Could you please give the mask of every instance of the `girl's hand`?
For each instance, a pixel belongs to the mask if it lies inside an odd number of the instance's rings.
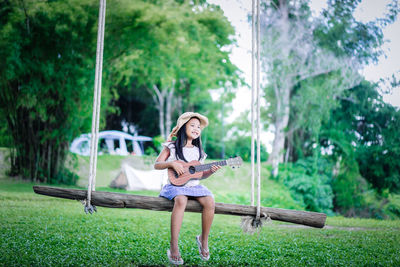
[[[184,169],[182,165],[183,164],[178,163],[180,162],[175,161],[170,164],[173,166],[171,166],[179,176],[183,174],[184,173]]]
[[[211,170],[212,173],[214,173],[220,169],[222,167],[218,165],[212,165]]]

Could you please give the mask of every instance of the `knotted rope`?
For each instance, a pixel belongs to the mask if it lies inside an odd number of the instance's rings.
[[[86,213],[92,213],[96,211],[96,207],[93,205],[91,205],[91,195],[92,191],[95,191],[96,174],[98,143],[99,124],[100,116],[101,91],[102,79],[103,49],[104,51],[104,34],[105,20],[106,4],[106,0],[100,0],[99,12],[98,29],[97,39],[96,64],[94,90],[93,104],[92,125],[90,143],[90,162],[89,181],[88,186],[87,197],[84,209]]]

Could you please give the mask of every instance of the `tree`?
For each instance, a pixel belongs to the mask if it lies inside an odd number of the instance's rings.
[[[400,138],[397,132],[400,126],[400,111],[383,101],[377,89],[379,85],[364,81],[359,85],[347,91],[341,101],[341,105],[333,111],[330,120],[323,125],[323,133],[321,137],[322,146],[330,149],[335,157],[340,159],[338,162],[343,166],[343,159],[348,158],[357,164],[360,174],[370,183],[379,190],[388,189],[393,192],[400,192],[400,162],[397,160],[400,156]]]
[[[171,129],[173,115],[183,111],[192,110],[198,106],[195,102],[209,102],[211,98],[208,89],[223,87],[233,89],[238,79],[238,69],[229,61],[229,53],[221,49],[233,43],[232,37],[233,29],[218,7],[201,2],[181,3],[170,1],[157,1],[153,2],[139,1],[133,6],[130,1],[120,1],[119,5],[113,7],[110,11],[111,20],[107,26],[110,33],[108,42],[113,43],[111,51],[108,55],[110,64],[110,77],[114,78],[113,82],[129,89],[132,94],[137,94],[139,90],[146,90],[153,100],[159,114],[158,119],[160,133],[165,139]]]
[[[372,62],[376,62],[378,58],[382,53],[380,47],[383,42],[382,28],[395,20],[399,9],[396,0],[389,3],[387,7],[387,13],[383,18],[379,18],[374,21],[363,23],[356,20],[353,15],[355,9],[360,1],[328,1],[328,8],[322,12],[321,17],[315,18],[318,22],[313,32],[315,40],[319,46],[328,50],[338,57],[346,57],[353,58],[361,67]],[[310,156],[315,153],[320,153],[319,141],[318,140],[322,129],[321,125],[330,118],[332,109],[336,109],[341,103],[343,99],[347,99],[345,90],[340,95],[333,91],[335,94],[323,83],[327,81],[327,75],[323,75],[302,82],[297,85],[292,98],[297,101],[291,101],[292,106],[287,133],[285,148],[286,148],[286,161],[295,161],[303,157]],[[348,139],[345,135],[340,137],[345,141]],[[353,158],[350,162],[354,162]]]
[[[299,1],[295,3],[291,1],[281,0],[270,2],[264,5],[262,25],[262,61],[267,81],[267,96],[273,96],[271,108],[274,109],[272,118],[275,132],[272,151],[269,160],[273,167],[272,176],[278,175],[278,164],[283,162],[285,140],[288,134],[289,120],[295,97],[301,95],[298,91],[303,91],[306,86],[308,90],[306,94],[310,97],[306,103],[312,101],[316,104],[319,100],[314,96],[318,93],[327,97],[332,101],[345,89],[353,87],[360,79],[357,73],[357,64],[348,57],[335,55],[328,50],[321,47],[314,38],[313,33],[319,22],[311,19],[310,12],[306,1]],[[325,77],[320,86],[310,86],[309,80],[317,79],[321,76]],[[294,128],[301,127],[298,123]],[[300,114],[307,116],[305,112]]]
[[[81,129],[90,127],[90,109],[95,52],[95,30],[97,15],[97,7],[90,1],[34,1],[26,0],[18,1],[10,0],[1,3],[0,54],[1,61],[0,68],[0,110],[5,115],[12,138],[13,146],[11,174],[27,177],[34,181],[57,182],[73,183],[75,178],[67,170],[64,165],[70,141],[78,134]]]

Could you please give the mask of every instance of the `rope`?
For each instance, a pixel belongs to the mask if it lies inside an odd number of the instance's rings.
[[[255,0],[252,0],[252,85],[251,106],[251,206],[254,206],[254,196],[255,192],[254,191],[255,169],[255,165],[254,161],[255,157],[255,147],[254,142],[255,144],[254,135],[255,121],[254,116],[255,110],[254,112],[255,106],[255,99],[254,101],[255,95],[255,61],[254,59],[255,55],[255,16],[254,18],[255,10]]]
[[[256,76],[257,82],[257,136],[257,169],[258,173],[257,180],[257,209],[256,220],[260,220],[260,198],[261,180],[261,176],[260,143],[260,135],[261,131],[260,116],[260,0],[257,0],[257,36],[256,34],[257,40],[257,78]]]
[[[255,144],[254,139],[255,121],[254,116],[255,110],[255,98],[257,101],[257,171],[257,199],[256,216],[248,216],[242,217],[241,227],[245,233],[249,233],[252,234],[257,231],[260,232],[262,225],[270,220],[270,215],[263,213],[261,217],[261,203],[260,199],[261,183],[261,163],[260,152],[261,148],[260,137],[261,128],[260,117],[260,0],[257,0],[257,6],[255,4],[255,0],[252,0],[252,88],[251,111],[251,122],[252,126],[251,137],[251,166],[252,170],[251,185],[251,206],[254,206],[254,181],[255,171],[254,156]],[[255,86],[257,89],[256,97],[254,96],[255,92]],[[257,47],[255,44],[255,35],[257,40]],[[255,15],[255,9],[257,8],[257,15]],[[257,33],[255,27],[257,24]],[[255,72],[257,73],[255,78]]]
[[[96,172],[97,160],[98,134],[99,130],[100,110],[101,96],[102,68],[103,59],[104,41],[104,28],[105,22],[106,0],[100,0],[99,12],[98,29],[97,41],[96,60],[96,69],[95,73],[94,94],[93,103],[92,124],[91,134],[90,153],[90,162],[89,181],[88,185],[87,198],[84,209],[86,213],[92,213],[96,210],[95,206],[91,206],[91,192],[95,190]]]

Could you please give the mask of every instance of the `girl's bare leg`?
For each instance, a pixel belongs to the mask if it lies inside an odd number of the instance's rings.
[[[179,195],[174,198],[174,205],[171,216],[171,231],[170,250],[172,258],[176,260],[178,260],[180,255],[179,254],[178,242],[180,229],[182,224],[184,213],[186,206],[188,198],[183,195]]]
[[[209,196],[204,196],[206,197],[198,197],[197,199],[202,206],[203,207],[202,216],[202,233],[200,237],[202,244],[203,251],[202,252],[203,256],[207,257],[209,253],[208,250],[208,238],[213,220],[214,216],[215,207],[215,203],[213,197]]]

